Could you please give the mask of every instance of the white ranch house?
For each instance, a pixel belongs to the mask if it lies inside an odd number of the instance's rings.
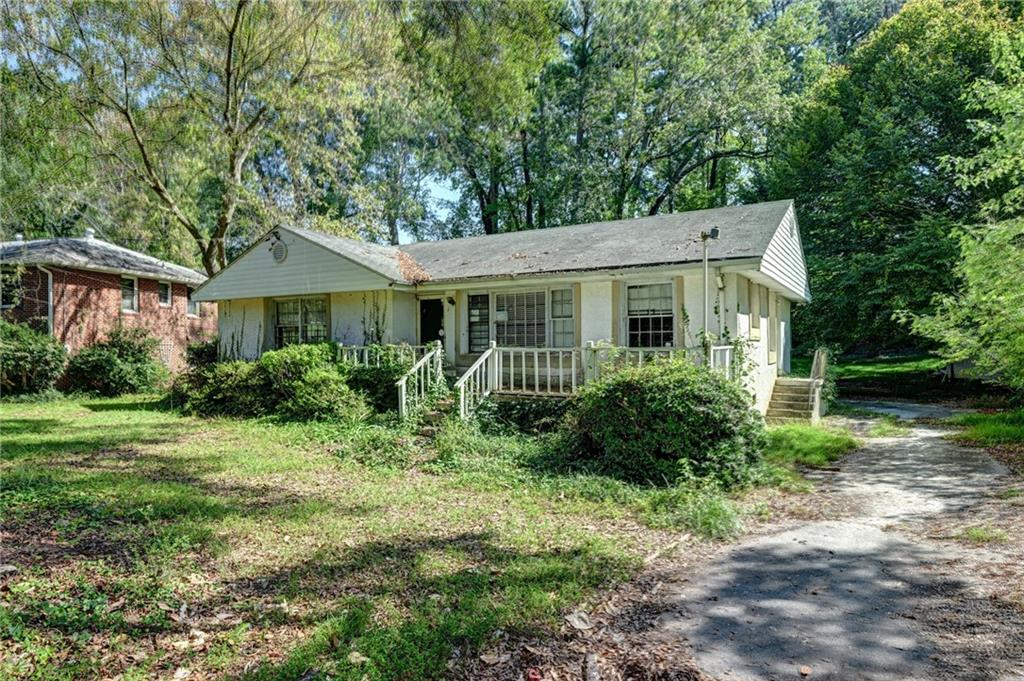
[[[545,229],[394,246],[377,245],[290,226],[275,227],[194,293],[193,300],[217,302],[222,357],[251,358],[288,343],[333,340],[355,357],[371,344],[408,344],[419,357],[429,354],[459,375],[463,401],[475,402],[493,392],[565,395],[597,373],[610,357],[639,363],[653,355],[685,352],[698,361],[707,361],[701,346],[704,326],[705,285],[702,235],[718,227],[718,238],[708,240],[707,329],[713,341],[712,363],[728,371],[735,345],[744,345],[748,366],[744,379],[759,411],[766,413],[777,383],[790,388],[776,391],[776,401],[814,402],[816,391],[795,380],[777,380],[790,370],[792,305],[809,301],[806,266],[792,200],[764,203]],[[437,341],[443,348],[430,352]]]

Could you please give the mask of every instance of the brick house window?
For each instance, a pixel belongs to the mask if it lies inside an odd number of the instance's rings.
[[[170,306],[172,302],[172,290],[170,282],[157,282],[158,292],[158,298],[160,306]]]
[[[627,327],[629,347],[659,347],[672,346],[674,342],[674,330],[672,285],[669,283],[627,286]]]
[[[193,316],[199,316],[201,309],[200,302],[192,299],[193,291],[190,287],[187,291],[187,314]]]
[[[127,312],[138,312],[139,308],[138,287],[138,282],[136,278],[130,277],[121,277],[120,283],[121,295],[121,310]]]

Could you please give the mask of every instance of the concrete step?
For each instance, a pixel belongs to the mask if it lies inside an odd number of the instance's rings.
[[[770,407],[794,408],[801,409],[809,409],[812,407],[808,396],[781,396],[773,394],[769,404]]]
[[[418,432],[419,435],[424,438],[433,439],[440,430],[437,426],[429,426],[425,425],[420,428]]]
[[[809,422],[809,417],[791,417],[767,416],[765,418],[766,423],[770,425],[801,424],[805,424]]]
[[[773,388],[773,393],[809,394],[813,391],[813,387],[809,385],[790,385],[788,384],[784,385],[776,384]]]
[[[811,419],[811,409],[774,408],[770,406],[766,414],[766,418],[790,418],[807,420]]]
[[[813,384],[813,380],[806,378],[799,378],[777,377],[775,383],[776,386],[783,386],[804,387],[809,390]]]

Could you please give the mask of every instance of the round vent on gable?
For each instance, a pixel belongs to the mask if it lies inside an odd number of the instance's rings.
[[[277,240],[272,244],[271,250],[274,261],[279,264],[284,262],[287,257],[287,246],[283,241]]]

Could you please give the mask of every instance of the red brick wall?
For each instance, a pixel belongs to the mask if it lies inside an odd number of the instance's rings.
[[[135,313],[121,310],[120,276],[115,274],[51,267],[53,273],[54,335],[74,354],[83,347],[102,338],[119,325],[130,328],[145,328],[161,342],[161,356],[174,372],[184,367],[184,352],[187,344],[214,336],[217,329],[216,304],[201,303],[199,317],[187,315],[187,286],[173,283],[171,306],[160,305],[157,280],[138,278],[139,310]],[[30,267],[23,277],[23,297],[20,306],[7,311],[8,315],[20,321],[28,321],[46,328],[47,274]]]

